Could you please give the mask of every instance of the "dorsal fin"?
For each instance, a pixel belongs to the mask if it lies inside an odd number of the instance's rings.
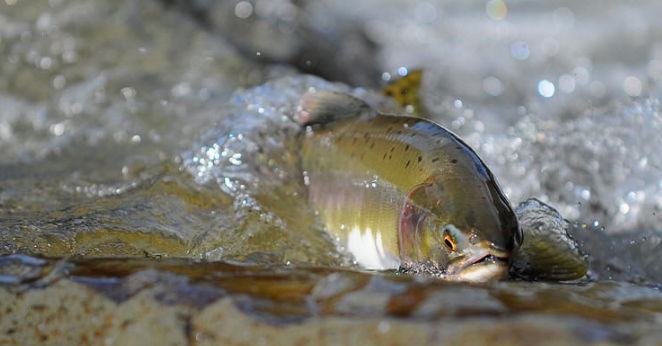
[[[382,94],[395,100],[402,108],[412,107],[409,114],[416,116],[421,116],[421,106],[418,93],[421,84],[422,70],[412,70],[406,75],[388,85],[382,89]]]
[[[309,92],[303,95],[301,99],[301,111],[299,119],[299,123],[303,126],[315,124],[322,124],[358,116],[375,113],[371,107],[362,100],[346,94],[323,90],[319,90],[314,92]]]

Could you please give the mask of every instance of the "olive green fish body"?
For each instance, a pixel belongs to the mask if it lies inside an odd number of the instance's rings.
[[[472,264],[485,262],[487,258],[497,264],[501,276],[511,254],[521,244],[521,233],[515,215],[489,170],[472,150],[457,137],[442,127],[426,119],[378,114],[357,100],[344,95],[322,92],[319,96],[305,96],[301,123],[312,126],[302,133],[302,166],[310,201],[317,209],[330,234],[338,240],[339,246],[352,253],[358,263],[366,268],[377,269],[397,268],[404,263],[430,263],[443,272],[455,275],[460,279],[482,280],[483,271],[466,269]],[[460,276],[462,271],[468,273],[466,279]]]

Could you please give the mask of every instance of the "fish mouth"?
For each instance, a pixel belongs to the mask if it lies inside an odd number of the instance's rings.
[[[500,263],[506,265],[508,264],[509,260],[507,257],[499,257],[492,254],[487,254],[476,260],[472,263],[469,263],[468,266],[478,265],[485,264]]]
[[[452,268],[449,272],[449,277],[454,280],[468,282],[485,282],[501,280],[507,277],[509,265],[509,257],[504,254],[484,253],[480,253],[463,260]]]

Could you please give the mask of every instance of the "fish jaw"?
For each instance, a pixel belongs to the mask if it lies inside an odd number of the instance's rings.
[[[479,264],[475,264],[468,267],[455,274],[449,275],[449,280],[476,283],[482,283],[503,280],[507,278],[509,265],[498,262],[490,262],[492,263]]]
[[[503,280],[507,278],[510,265],[509,257],[507,254],[482,248],[478,248],[473,254],[457,260],[447,268],[447,274],[449,279],[455,281],[472,282],[476,283],[481,282],[486,282]]]

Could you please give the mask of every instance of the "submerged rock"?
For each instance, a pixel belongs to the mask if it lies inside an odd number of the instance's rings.
[[[0,340],[11,343],[53,345],[68,342],[74,344],[193,344],[197,345],[272,342],[284,345],[316,345],[345,343],[409,345],[413,343],[423,345],[438,344],[442,339],[445,344],[514,345],[540,344],[544,345],[619,344],[649,344],[662,336],[656,322],[662,315],[662,294],[659,290],[622,283],[598,283],[579,285],[528,283],[504,283],[484,285],[460,284],[408,276],[286,266],[260,267],[223,263],[201,263],[188,260],[110,260],[72,259],[50,284],[40,285],[39,280],[28,283],[0,283],[0,327],[3,331]],[[26,263],[39,263],[46,267],[55,265],[54,260],[26,259]]]

